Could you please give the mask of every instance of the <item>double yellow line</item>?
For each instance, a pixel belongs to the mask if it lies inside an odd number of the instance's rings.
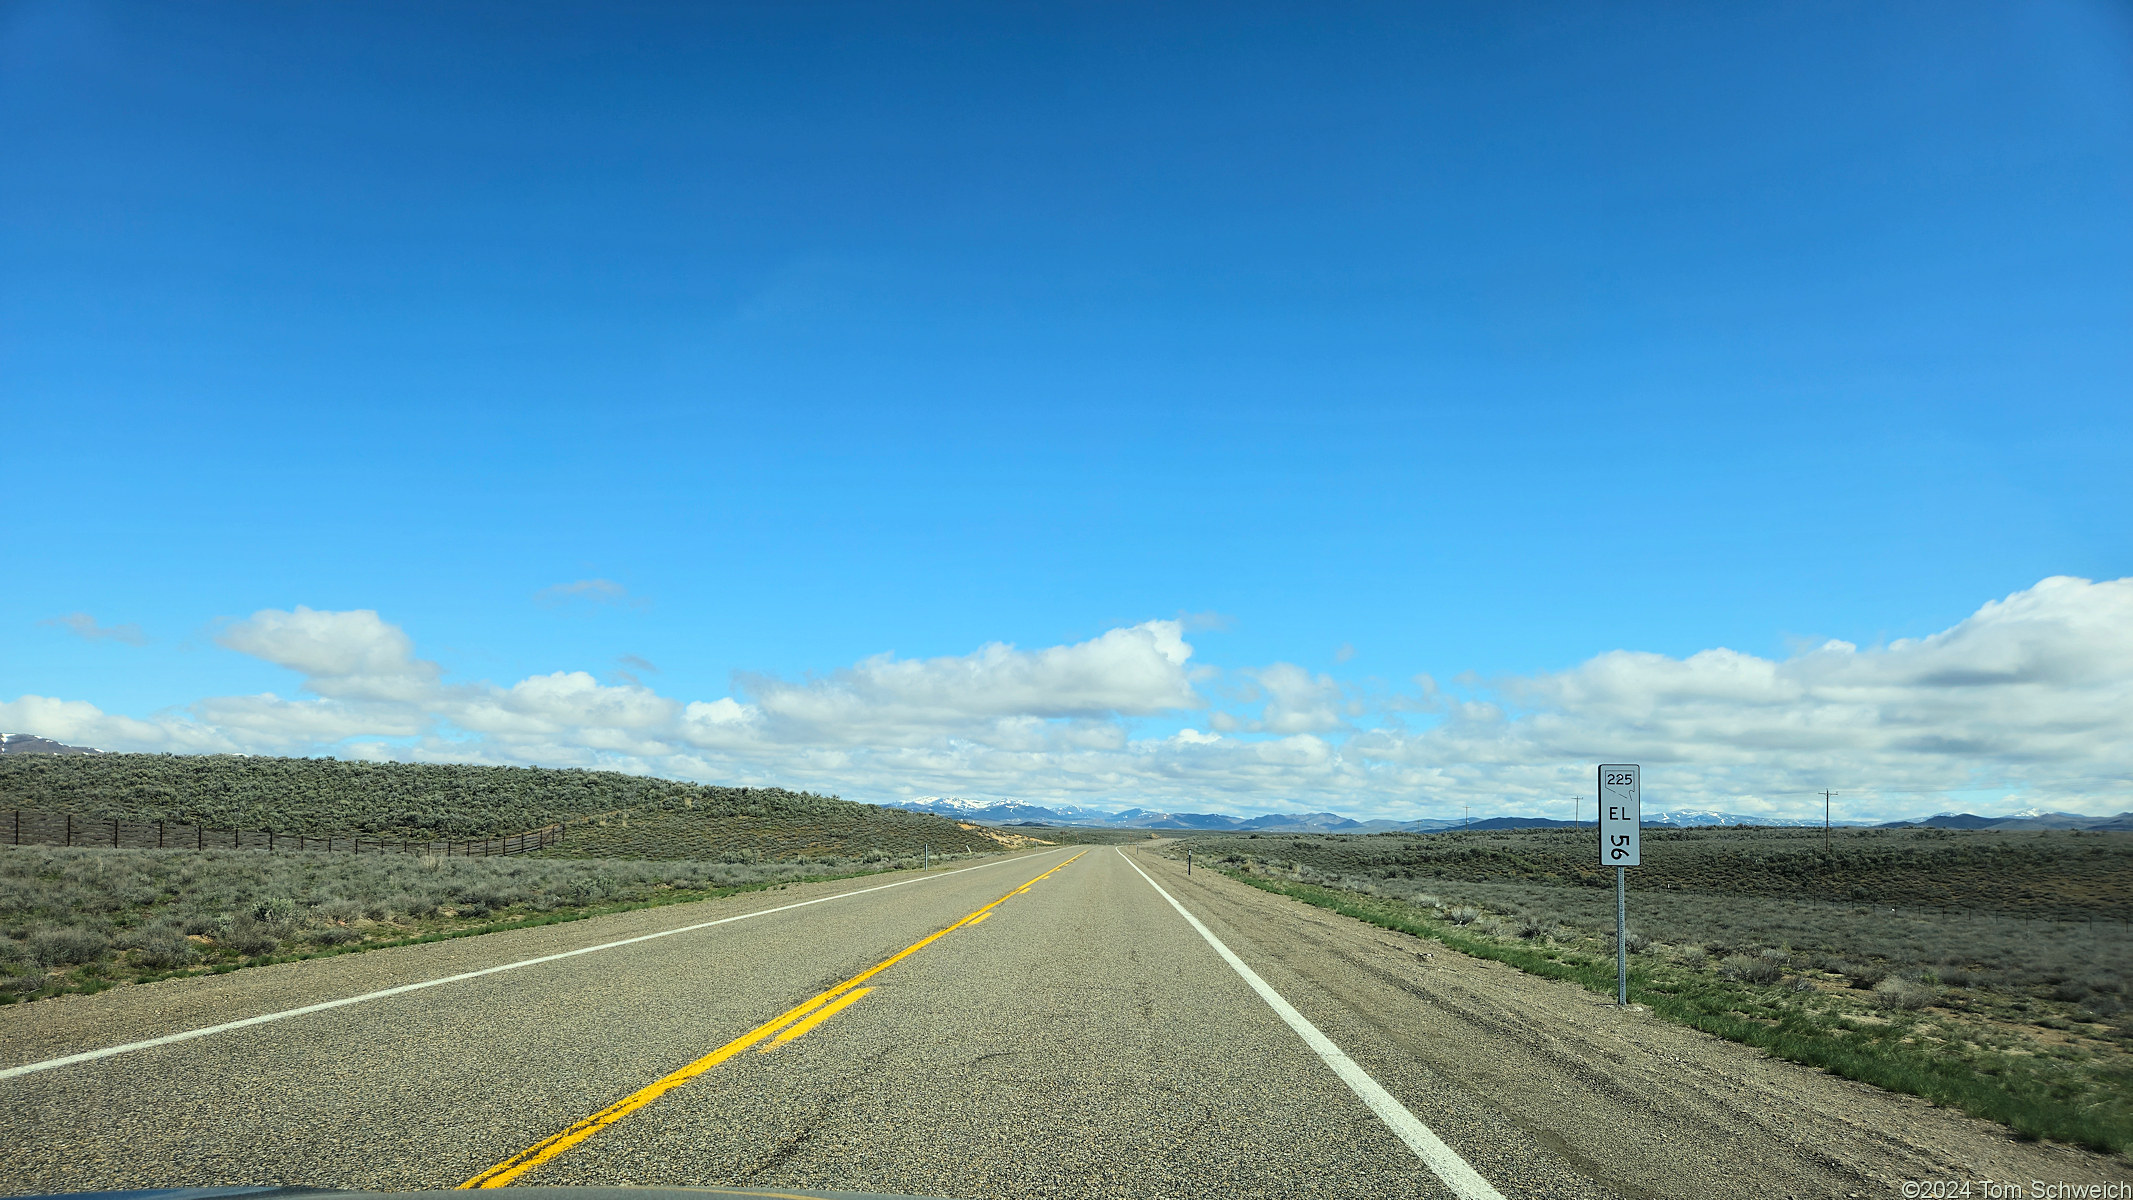
[[[957,929],[981,922],[1003,903],[1082,857],[1084,850],[951,925],[924,938],[874,966],[792,1008],[700,1058],[459,1185],[461,1189],[505,1187],[530,1170],[554,1158],[682,1084],[775,1035],[777,1041],[760,1049],[767,1050],[803,1035],[873,989],[859,985]]]

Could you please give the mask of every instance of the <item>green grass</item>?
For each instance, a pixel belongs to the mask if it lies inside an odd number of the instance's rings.
[[[2046,1138],[2112,1154],[2133,1149],[2133,1081],[2122,1068],[1982,1046],[1926,1045],[1934,1038],[1918,1018],[1907,1014],[1880,1024],[1851,1019],[1845,1005],[1636,956],[1630,971],[1630,998],[1663,1018],[1797,1062],[2004,1124],[2024,1138]],[[1378,926],[1433,940],[1466,954],[1505,963],[1536,976],[1569,981],[1598,993],[1614,996],[1618,979],[1613,958],[1571,949],[1536,950],[1532,945],[1473,936],[1415,904],[1226,869],[1238,881]]]

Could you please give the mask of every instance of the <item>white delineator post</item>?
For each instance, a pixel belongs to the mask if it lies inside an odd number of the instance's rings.
[[[1598,839],[1601,864],[1615,868],[1617,899],[1617,929],[1618,1005],[1628,1005],[1627,980],[1626,869],[1641,864],[1641,801],[1640,768],[1633,764],[1603,764],[1598,767]]]

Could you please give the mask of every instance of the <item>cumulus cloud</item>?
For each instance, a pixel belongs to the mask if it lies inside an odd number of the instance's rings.
[[[935,793],[1236,811],[1325,807],[1367,816],[1443,815],[1468,802],[1516,811],[1555,811],[1598,761],[1643,761],[1651,803],[1755,813],[1805,808],[1805,792],[1829,786],[1853,796],[2006,788],[2030,802],[2104,812],[2133,804],[2133,582],[2054,578],[1983,607],[1948,630],[1867,649],[1833,641],[1775,660],[1718,647],[1682,658],[1625,650],[1606,652],[1567,670],[1491,681],[1465,675],[1450,691],[1419,675],[1412,691],[1364,704],[1337,679],[1286,663],[1230,671],[1212,700],[1183,621],[1149,621],[1072,644],[1025,649],[1000,642],[944,658],[873,657],[814,678],[741,675],[733,695],[687,701],[663,695],[625,672],[618,683],[563,669],[505,684],[449,683],[403,631],[371,611],[265,610],[223,629],[220,644],[296,672],[298,699],[272,694],[202,700],[182,712],[141,719],[104,713],[87,703],[29,695],[0,706],[0,726],[111,749],[388,755],[419,760],[600,766],[733,782],[776,782],[869,798]]]
[[[432,694],[440,673],[436,664],[414,658],[412,641],[399,627],[384,622],[374,610],[320,611],[298,606],[294,611],[264,610],[224,628],[216,639],[223,646],[304,674],[304,688],[325,697],[418,703]]]
[[[90,614],[78,611],[62,617],[45,620],[39,624],[62,627],[79,637],[92,642],[108,641],[137,646],[144,645],[148,639],[140,626],[132,622],[107,626],[100,625]]]
[[[743,677],[763,729],[782,741],[884,741],[903,744],[948,732],[968,732],[989,725],[1006,730],[1026,721],[1142,716],[1201,705],[1186,665],[1192,653],[1178,621],[1152,621],[1071,645],[1024,651],[1003,643],[989,643],[968,656],[905,660],[882,654],[822,679],[794,683],[760,675]]]

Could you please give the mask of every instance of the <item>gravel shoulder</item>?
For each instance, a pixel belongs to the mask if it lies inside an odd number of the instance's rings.
[[[2076,1148],[2020,1141],[2001,1126],[1789,1062],[1636,1012],[1618,1012],[1607,998],[1260,891],[1212,872],[1195,872],[1150,852],[1137,860],[1300,1009],[1396,1094],[1406,1095],[1394,1081],[1416,1071],[1453,1083],[1461,1099],[1503,1126],[1522,1129],[1588,1178],[1622,1196],[1897,1196],[1906,1180],[1961,1179],[2060,1183],[2128,1181],[2133,1164]],[[1469,1160],[1493,1180],[1485,1149]]]

